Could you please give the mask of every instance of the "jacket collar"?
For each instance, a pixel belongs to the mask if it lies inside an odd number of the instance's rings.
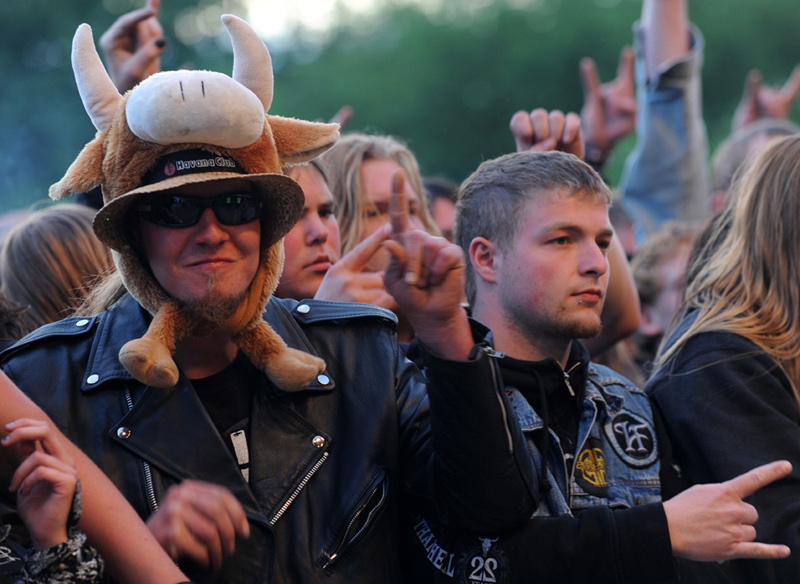
[[[87,319],[86,330],[97,327],[81,389],[86,392],[96,390],[106,381],[121,379],[134,379],[119,362],[119,351],[128,340],[145,335],[151,317],[132,296],[126,294],[104,313]],[[376,311],[371,307],[339,303],[330,303],[315,301],[298,302],[273,298],[267,306],[265,316],[276,331],[289,347],[316,354],[300,325],[337,318],[375,317]],[[336,384],[330,372],[326,371],[314,379],[303,391],[327,392],[335,389]],[[377,308],[379,316],[397,322],[392,312]],[[347,308],[346,312],[342,311],[343,306]]]

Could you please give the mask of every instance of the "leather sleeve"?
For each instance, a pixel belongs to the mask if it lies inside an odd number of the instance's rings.
[[[515,528],[527,522],[537,505],[535,473],[521,429],[508,403],[497,368],[485,351],[477,348],[474,359],[466,362],[447,361],[428,353],[425,358],[431,414],[431,427],[437,498],[442,519],[447,523],[473,532],[498,533]]]

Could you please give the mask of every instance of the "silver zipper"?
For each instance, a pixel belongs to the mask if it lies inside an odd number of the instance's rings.
[[[366,500],[365,505],[367,505],[379,488],[383,488],[383,493],[380,500],[370,509],[369,514],[363,525],[353,537],[347,537],[350,529],[360,516],[365,507],[360,508],[354,515],[349,522],[340,543],[335,552],[331,554],[325,553],[328,559],[322,567],[323,569],[327,569],[338,557],[340,551],[344,545],[350,541],[355,541],[365,529],[369,526],[372,515],[381,508],[386,496],[386,490],[382,482],[372,490]]]
[[[582,363],[578,361],[567,371],[562,371],[564,376],[564,380],[569,392],[572,397],[575,397],[576,395],[571,385],[569,377],[569,373],[573,371],[577,367]]]
[[[142,462],[146,485],[147,495],[151,510],[154,514],[158,509],[158,503],[155,492],[150,464],[146,460],[142,459]],[[125,392],[125,397],[129,412],[133,409],[133,402],[130,389],[126,387]]]
[[[324,452],[321,457],[313,466],[298,485],[292,494],[269,521],[269,525],[274,525],[280,518],[299,495],[301,491],[316,472],[327,459],[328,455],[328,452]]]
[[[514,454],[513,438],[509,427],[508,416],[504,402],[500,393],[503,386],[500,379],[500,375],[498,370],[499,366],[495,360],[491,367],[494,384],[496,398],[499,403],[503,418],[504,424],[504,428],[506,433],[509,453]],[[505,357],[505,353],[498,351],[491,347],[481,347],[481,350],[485,352],[487,356],[497,359]]]

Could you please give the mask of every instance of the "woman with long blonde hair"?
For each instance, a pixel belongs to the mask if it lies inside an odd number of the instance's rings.
[[[406,145],[397,138],[386,135],[372,135],[354,132],[345,135],[328,151],[321,157],[326,169],[330,188],[337,206],[343,256],[371,237],[378,238],[380,230],[385,233],[384,239],[388,238],[389,232],[384,229],[389,222],[389,204],[392,192],[393,176],[400,171],[404,178],[403,185],[407,197],[410,227],[438,236],[440,232],[430,214],[426,195],[416,158]],[[380,301],[375,303],[394,311],[398,318],[398,336],[401,342],[409,342],[413,339],[414,331],[392,297],[383,294]],[[364,272],[382,272],[388,264],[390,256],[387,249],[377,248],[364,266]]]
[[[789,559],[772,561],[744,560],[729,562],[722,567],[735,582],[797,582],[800,569],[800,353],[800,134],[774,141],[737,181],[734,203],[725,213],[705,260],[687,290],[682,321],[659,352],[654,375],[646,387],[665,420],[681,470],[691,484],[724,481],[765,462],[783,458],[793,463],[793,474],[755,493],[749,501],[760,512],[756,527],[759,541],[788,544],[793,552]]]

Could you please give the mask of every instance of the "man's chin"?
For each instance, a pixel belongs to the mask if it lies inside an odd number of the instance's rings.
[[[235,313],[245,298],[244,294],[233,296],[224,296],[215,292],[206,297],[201,299],[193,299],[182,302],[182,308],[191,318],[195,319],[198,325],[212,326],[225,324]]]
[[[578,322],[573,322],[571,337],[577,339],[587,339],[596,337],[602,332],[602,324],[599,319],[595,320]]]

